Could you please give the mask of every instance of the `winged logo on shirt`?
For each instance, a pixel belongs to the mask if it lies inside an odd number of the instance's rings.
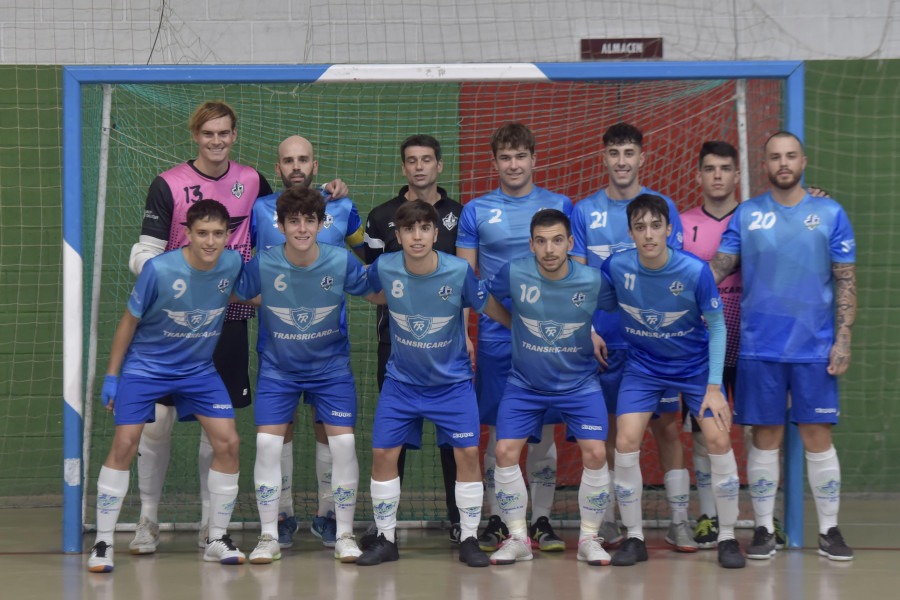
[[[534,335],[543,339],[548,344],[553,345],[558,341],[570,337],[575,331],[584,326],[584,323],[560,323],[553,321],[540,321],[532,319],[528,319],[520,315],[521,320],[528,330]]]
[[[302,307],[293,309],[268,306],[268,308],[284,323],[294,326],[301,331],[305,331],[311,326],[317,324],[323,320],[337,308],[337,304],[332,306],[320,308],[310,308]]]
[[[675,312],[663,312],[646,309],[645,310],[619,303],[619,306],[633,318],[655,331],[662,327],[670,325],[689,312],[688,310]]]
[[[586,246],[588,249],[600,258],[604,260],[613,254],[630,249],[634,248],[635,246],[633,242],[620,242],[615,244]]]
[[[452,317],[427,317],[420,315],[404,315],[390,310],[391,316],[395,322],[401,329],[410,333],[417,339],[421,339],[430,334],[438,332],[454,318]]]
[[[175,323],[188,328],[193,332],[195,332],[209,324],[225,311],[225,307],[211,310],[196,309],[189,311],[172,311],[164,309],[167,314]]]

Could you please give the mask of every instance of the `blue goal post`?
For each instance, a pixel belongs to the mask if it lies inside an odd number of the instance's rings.
[[[82,553],[84,472],[83,449],[84,405],[95,400],[84,396],[83,316],[82,161],[82,86],[107,84],[300,83],[448,82],[504,81],[517,82],[695,80],[730,79],[765,79],[782,80],[784,84],[783,116],[785,129],[804,139],[804,64],[800,61],[723,61],[719,62],[635,62],[427,64],[318,65],[114,66],[67,66],[62,69],[63,95],[63,323],[64,476],[63,487],[63,552]],[[784,480],[785,498],[785,525],[791,547],[802,547],[803,519],[804,467],[802,445],[795,425],[790,425],[786,431]]]

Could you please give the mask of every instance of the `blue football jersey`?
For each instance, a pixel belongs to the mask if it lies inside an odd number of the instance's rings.
[[[375,293],[384,290],[390,315],[391,353],[386,366],[386,375],[403,383],[422,386],[447,385],[473,379],[473,370],[466,349],[463,309],[469,306],[479,313],[483,310],[489,298],[485,285],[478,279],[466,260],[438,251],[438,269],[427,275],[412,275],[405,269],[403,252],[381,254],[369,268],[369,279]]]
[[[709,370],[709,336],[701,314],[723,310],[713,275],[707,263],[686,251],[669,249],[669,258],[665,266],[657,270],[649,270],[639,263],[638,250],[632,249],[612,254],[603,264],[601,270],[609,287],[606,295],[601,294],[601,304],[608,310],[618,307],[621,314],[624,338],[628,344],[628,358],[635,367],[649,375],[659,377],[686,378],[699,375]]]
[[[741,305],[741,339],[739,356],[754,359],[789,362],[827,362],[834,339],[834,310],[832,262],[855,263],[855,243],[853,229],[843,208],[833,199],[807,196],[796,206],[786,207],[775,201],[769,192],[742,203],[737,209],[722,237],[719,252],[740,255],[743,290]]]
[[[322,229],[317,236],[318,242],[344,248],[346,244],[354,248],[362,247],[363,241],[362,222],[355,204],[350,198],[343,198],[339,200],[327,201],[325,218]],[[253,205],[250,230],[251,242],[258,252],[284,243],[285,239],[278,227],[276,208],[277,199],[281,192],[258,198]],[[327,196],[323,189],[322,196]]]
[[[260,375],[274,379],[320,381],[350,374],[350,346],[342,316],[346,293],[361,296],[371,292],[364,266],[346,249],[319,243],[319,258],[310,267],[296,267],[285,258],[283,244],[260,253],[248,263],[235,288],[235,295],[245,300],[262,294],[261,300],[258,350],[260,354]]]
[[[628,233],[627,207],[633,198],[625,200],[611,200],[603,189],[576,203],[572,216],[573,249],[570,255],[586,259],[588,265],[599,269],[603,262],[613,253],[636,247]],[[626,349],[627,344],[621,333],[622,324],[620,314],[599,311],[594,314],[593,327],[603,337],[609,349]],[[659,196],[665,200],[669,208],[669,219],[673,229],[667,240],[667,246],[681,250],[683,242],[683,228],[677,208],[671,199],[652,190],[642,187],[639,194],[651,194]]]
[[[132,315],[140,319],[131,343],[126,353],[121,371],[148,377],[181,377],[214,373],[215,369],[212,356],[220,335],[230,294],[241,272],[243,261],[240,253],[225,249],[216,264],[210,271],[199,271],[190,266],[179,248],[151,258],[141,271],[128,302],[128,309]]]
[[[514,259],[532,256],[529,244],[531,219],[535,213],[542,209],[557,209],[569,215],[573,212],[570,198],[535,186],[528,195],[520,197],[510,197],[499,189],[471,201],[463,206],[456,243],[457,248],[478,249],[478,276],[487,281],[504,265]],[[483,314],[479,321],[478,340],[510,341],[510,331]]]
[[[516,260],[504,266],[488,283],[489,289],[496,299],[510,299],[512,304],[512,365],[509,381],[520,387],[546,394],[563,394],[578,390],[585,392],[600,390],[597,361],[594,355],[590,331],[593,311],[597,310],[603,278],[600,271],[568,259],[569,274],[561,280],[550,280],[540,274],[536,260],[533,256]]]

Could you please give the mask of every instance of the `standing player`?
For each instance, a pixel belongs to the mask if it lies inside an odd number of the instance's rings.
[[[260,367],[255,408],[257,431],[257,451],[254,478],[262,529],[258,545],[250,555],[250,562],[256,564],[269,563],[281,557],[278,535],[278,515],[282,480],[282,449],[286,432],[293,429],[292,421],[301,394],[314,409],[316,422],[323,423],[331,455],[334,459],[331,495],[334,499],[337,537],[334,556],[342,562],[354,562],[360,553],[352,533],[359,476],[354,433],[357,408],[356,388],[350,366],[350,347],[343,315],[344,294],[365,295],[370,293],[364,266],[345,249],[315,241],[325,222],[326,203],[319,191],[297,185],[286,190],[279,196],[276,208],[280,230],[286,239],[285,243],[262,252],[249,262],[234,292],[240,299],[249,300],[261,294],[260,337]]]
[[[243,261],[237,252],[225,250],[230,218],[225,206],[213,200],[199,200],[186,211],[184,235],[189,245],[151,259],[140,274],[114,337],[102,397],[108,411],[114,411],[116,427],[111,449],[97,480],[97,536],[88,561],[89,572],[112,572],[114,529],[129,485],[129,469],[138,447],[143,426],[155,418],[155,399],[170,393],[180,420],[200,420],[214,452],[208,477],[211,507],[209,534],[203,560],[241,565],[245,558],[226,533],[238,489],[239,441],[227,391],[213,364],[213,354],[222,326],[231,290],[241,271]]]
[[[489,280],[509,261],[531,255],[529,228],[532,216],[540,209],[558,209],[567,215],[572,213],[572,204],[569,198],[533,185],[535,135],[522,123],[509,123],[497,129],[491,137],[492,162],[500,181],[499,188],[466,204],[463,208],[457,242],[457,255],[467,260],[483,279]],[[496,440],[497,410],[511,366],[511,340],[509,331],[495,322],[482,316],[479,321],[475,385],[478,398],[481,423],[489,426],[490,436],[486,450],[484,467],[491,517],[479,541],[482,551],[494,551],[508,535],[508,530],[499,515],[500,510],[495,493]],[[556,486],[557,454],[554,438],[554,423],[559,421],[558,415],[548,413],[540,444],[529,445],[526,466],[531,487],[532,515],[530,535],[543,551],[561,551],[565,549],[565,542],[554,533],[549,521]]]
[[[773,189],[741,204],[733,216],[711,265],[719,281],[740,267],[744,291],[741,303],[741,336],[735,404],[736,421],[753,426],[753,443],[748,455],[748,475],[756,527],[748,553],[749,558],[765,559],[775,555],[773,511],[779,476],[778,457],[783,438],[788,391],[791,397],[790,419],[798,424],[819,522],[819,553],[833,560],[851,560],[854,552],[846,544],[837,524],[841,479],[839,462],[832,441],[832,426],[837,423],[839,405],[837,377],[849,368],[851,335],[856,313],[855,246],[852,227],[843,208],[831,198],[815,198],[800,185],[807,160],[799,138],[782,130],[772,135],[765,144],[764,163]]]
[[[132,247],[129,268],[137,275],[149,258],[180,247],[187,241],[184,234],[185,213],[191,205],[202,199],[215,199],[226,207],[230,215],[228,248],[239,251],[246,262],[251,254],[249,235],[251,207],[258,196],[271,193],[271,189],[263,176],[253,168],[241,165],[229,159],[231,149],[237,137],[237,117],[231,107],[221,101],[206,101],[194,111],[189,124],[193,139],[198,146],[197,157],[166,171],[154,179],[149,188],[139,242]],[[158,510],[170,452],[170,437],[175,415],[170,409],[174,400],[169,396],[161,398],[156,408],[156,420],[144,428],[138,452],[137,469],[141,500],[141,516],[130,549],[133,554],[154,553],[159,542]],[[213,359],[235,409],[250,404],[250,385],[248,371],[249,354],[247,320],[255,314],[251,307],[233,303],[226,311],[225,320]],[[206,545],[209,509],[209,491],[206,487],[207,473],[214,453],[205,431],[201,430],[199,461],[201,497],[201,525],[197,543],[202,547]]]
[[[682,248],[682,228],[677,209],[672,200],[644,187],[640,182],[640,170],[644,162],[643,133],[636,127],[625,122],[610,126],[603,136],[603,157],[609,176],[607,187],[577,203],[572,218],[574,241],[572,256],[580,262],[599,268],[604,260],[614,253],[636,247],[630,236],[626,210],[630,202],[640,194],[654,194],[664,199],[669,207],[668,220],[672,228],[667,244],[674,249]],[[694,552],[698,549],[687,521],[690,481],[689,472],[684,467],[683,449],[680,435],[678,397],[675,391],[664,394],[657,409],[659,416],[649,422],[659,448],[660,464],[664,471],[664,483],[672,517],[666,540],[679,551]],[[610,421],[610,434],[607,440],[607,454],[613,486],[615,490],[615,451],[617,402],[628,346],[622,334],[622,316],[599,311],[595,314],[593,327],[606,343],[608,364],[601,374],[601,383]],[[618,546],[623,537],[615,521],[614,501],[606,512],[600,533],[606,547]]]
[[[540,438],[544,414],[551,408],[559,412],[567,425],[567,438],[578,442],[584,467],[578,494],[581,519],[577,558],[592,565],[606,565],[611,561],[597,536],[603,513],[610,498],[604,440],[607,430],[606,409],[596,398],[602,394],[590,330],[593,311],[597,309],[602,283],[601,271],[583,266],[567,258],[573,242],[568,216],[560,211],[551,209],[536,212],[530,223],[532,257],[521,258],[504,265],[488,284],[492,294],[499,300],[509,299],[512,304],[512,367],[498,411],[495,482],[497,499],[503,518],[509,529],[509,537],[491,557],[492,564],[510,564],[520,560],[532,560],[532,553],[526,521],[527,492],[518,459],[529,437]]]
[[[399,207],[412,200],[422,200],[433,206],[437,211],[440,221],[437,230],[438,235],[434,247],[438,251],[451,254],[456,250],[457,226],[462,209],[462,205],[448,197],[447,192],[436,184],[443,167],[441,147],[437,139],[429,135],[418,134],[406,138],[400,146],[401,170],[408,183],[400,189],[396,197],[372,209],[367,218],[365,232],[365,262],[370,265],[383,253],[401,251],[401,246],[397,237],[394,216]],[[440,453],[448,518],[451,525],[450,538],[453,543],[460,543],[460,514],[455,502],[456,465],[453,448],[441,447]],[[384,305],[377,308],[378,364],[377,380],[380,391],[384,381],[387,362],[391,352],[388,311]],[[401,482],[403,478],[406,452],[405,447],[400,454],[398,467]]]
[[[317,242],[342,247],[348,244],[362,259],[363,233],[362,225],[356,206],[346,194],[347,189],[341,180],[334,180],[321,189],[321,194],[328,200],[323,225],[317,237]],[[332,458],[324,426],[313,417],[316,443],[316,457],[315,462],[318,486],[318,510],[312,521],[311,530],[328,548],[336,544],[335,504],[332,495]],[[285,191],[294,185],[309,189],[318,170],[318,162],[315,158],[312,144],[305,138],[295,135],[287,138],[279,145],[275,172],[282,181]],[[281,458],[282,481],[278,520],[278,541],[282,548],[291,547],[298,525],[294,512],[292,485],[294,427],[289,427],[285,432]],[[286,242],[277,218],[276,205],[280,193],[274,193],[257,199],[253,205],[250,229],[251,244],[260,252]],[[263,340],[260,336],[256,350],[260,353]],[[336,191],[334,196],[330,195],[326,188]]]
[[[509,313],[489,295],[465,260],[433,250],[440,221],[435,208],[420,199],[401,204],[394,218],[397,236],[403,251],[381,255],[369,268],[369,277],[373,290],[381,292],[388,306],[392,339],[391,354],[373,422],[373,458],[371,496],[379,535],[357,560],[357,565],[374,565],[399,559],[395,537],[396,518],[401,489],[397,463],[402,444],[420,442],[421,429],[416,436],[410,436],[426,417],[436,424],[438,444],[453,446],[457,466],[456,501],[460,511],[461,542],[459,560],[473,567],[488,566],[488,557],[479,549],[476,537],[483,498],[483,489],[478,457],[478,409],[472,382],[471,363],[466,350],[464,312],[466,307],[484,311],[508,325]]]
[[[718,560],[724,568],[742,568],[746,562],[733,535],[738,513],[739,478],[730,439],[731,411],[721,389],[726,333],[720,300],[710,268],[705,262],[686,252],[669,248],[666,243],[672,228],[668,221],[669,205],[660,197],[644,193],[627,205],[629,232],[637,248],[614,254],[600,268],[612,291],[604,308],[608,310],[622,309],[623,335],[630,346],[619,391],[616,440],[617,496],[622,519],[627,528],[627,538],[612,559],[612,565],[629,566],[648,558],[642,530],[642,478],[639,460],[643,434],[663,392],[670,389],[680,393],[702,428],[711,461],[711,480],[719,517]]]

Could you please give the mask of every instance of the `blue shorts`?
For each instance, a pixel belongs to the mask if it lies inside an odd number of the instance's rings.
[[[544,394],[517,386],[509,382],[505,389],[498,413],[497,439],[521,439],[528,438],[530,442],[541,442],[541,431],[545,415],[549,410],[553,410],[559,414],[567,426],[566,440],[571,441],[578,439],[596,439],[603,440],[607,439],[608,419],[605,405],[602,401],[602,392],[595,388],[588,388],[564,395]]]
[[[305,402],[315,407],[315,422],[333,426],[354,427],[356,422],[357,402],[355,383],[352,373],[332,379],[320,381],[301,381],[276,379],[260,376],[258,380],[254,410],[255,422],[256,426],[286,424],[292,422],[301,394]]]
[[[608,367],[600,373],[600,382],[603,392],[608,414],[616,414],[621,383],[627,361],[627,349],[613,349],[608,352]],[[654,413],[654,418],[658,418],[660,413],[673,412],[680,410],[679,391],[670,389],[664,392]]]
[[[824,423],[837,424],[839,415],[838,378],[827,373],[827,363],[785,363],[739,358],[735,396],[735,422],[748,425],[783,425],[787,418],[787,392],[791,395],[790,421],[796,423]]]
[[[672,397],[672,393],[680,393],[693,415],[696,417],[704,399],[708,385],[708,371],[692,377],[686,378],[666,378],[648,375],[628,364],[624,372],[620,391],[617,416],[622,414],[659,411],[661,404],[660,399],[664,397]],[[707,410],[706,416],[712,416],[711,411]],[[663,410],[660,412],[671,412],[671,410]],[[680,410],[676,402],[675,409]]]
[[[400,382],[387,375],[384,382],[374,416],[372,448],[393,448],[405,445],[412,448],[421,448],[422,419],[427,418],[435,424],[437,432],[437,443],[439,447],[455,447],[462,448],[478,446],[480,433],[477,402],[471,380],[450,385],[432,386],[416,386]]]
[[[208,374],[188,377],[159,379],[126,373],[120,376],[114,404],[115,425],[141,424],[155,421],[155,408],[156,400],[164,396],[171,395],[180,421],[189,421],[196,420],[196,415],[218,418],[235,418],[229,395],[221,378],[215,371]]]
[[[476,355],[475,390],[477,398],[479,419],[481,424],[492,426],[497,426],[497,412],[511,367],[511,341],[484,341],[478,340]]]

